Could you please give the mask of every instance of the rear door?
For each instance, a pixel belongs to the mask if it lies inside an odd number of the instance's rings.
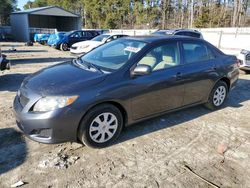
[[[90,39],[94,38],[95,35],[94,32],[88,31],[83,31],[83,40],[92,40]]]
[[[181,71],[181,75],[185,88],[184,100],[182,106],[203,102],[205,102],[213,86],[215,81],[219,78],[217,71],[217,64],[218,60],[216,56],[210,48],[210,47],[201,41],[189,41],[181,43],[182,50],[183,66]]]

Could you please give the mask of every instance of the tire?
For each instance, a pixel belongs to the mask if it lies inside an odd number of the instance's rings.
[[[112,143],[118,138],[120,134],[123,127],[123,117],[119,109],[116,107],[110,104],[104,104],[96,107],[95,107],[86,114],[83,119],[80,125],[78,132],[78,139],[85,145],[94,148],[101,148],[109,146]],[[108,131],[109,133],[111,135],[108,135]],[[106,122],[106,124],[104,123],[102,122]]]
[[[228,88],[227,84],[223,81],[218,81],[215,85],[210,94],[208,102],[205,105],[208,109],[213,110],[219,109],[224,103],[227,97],[228,93]]]
[[[60,46],[60,50],[63,51],[68,51],[69,48],[67,43],[62,43]]]
[[[245,74],[250,74],[250,70],[245,70]]]

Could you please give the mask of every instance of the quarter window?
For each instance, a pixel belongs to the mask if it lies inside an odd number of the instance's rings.
[[[88,37],[92,37],[93,36],[91,32],[86,32],[86,36]]]
[[[155,48],[153,49],[144,56],[138,63],[138,64],[142,64],[150,66],[152,69],[152,71],[156,71],[158,70],[170,68],[175,66],[179,65],[179,59],[178,48],[177,43],[169,43]]]
[[[187,63],[192,63],[197,62],[210,60],[215,58],[215,56],[211,50],[205,44],[199,43],[183,43],[184,56],[186,64]]]
[[[198,38],[200,38],[200,34],[199,33],[191,32],[178,32],[174,35],[180,35],[193,37]]]

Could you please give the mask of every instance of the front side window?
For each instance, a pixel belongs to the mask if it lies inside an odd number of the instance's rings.
[[[170,44],[165,44],[160,46],[153,49],[144,56],[138,63],[138,64],[142,64],[147,65],[151,67],[152,71],[156,71],[158,70],[170,68],[176,66],[180,64],[179,57],[178,47],[177,43],[168,43]]]
[[[184,58],[186,63],[192,63],[196,62],[205,61],[212,59],[216,58],[215,57],[214,53],[204,44],[200,43],[195,43],[189,42],[185,43],[184,41],[183,46],[184,54]]]
[[[115,40],[113,41],[105,44],[93,50],[81,57],[81,58],[83,62],[85,61],[90,63],[93,64],[101,69],[112,72],[117,70],[127,63],[129,59],[139,52],[147,43],[141,41],[129,40]]]
[[[82,32],[79,31],[74,33],[70,36],[74,38],[78,38],[82,37]]]

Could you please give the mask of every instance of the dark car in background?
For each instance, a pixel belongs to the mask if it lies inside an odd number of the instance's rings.
[[[90,40],[100,34],[97,31],[93,30],[76,30],[78,31],[73,31],[65,33],[61,39],[55,44],[54,43],[54,47],[63,51],[65,51],[69,50],[70,47],[75,43],[87,40]]]
[[[170,29],[166,30],[158,30],[152,33],[152,35],[176,35],[187,36],[197,38],[203,39],[203,37],[201,33],[199,31],[191,29]]]
[[[104,147],[110,145],[119,135],[125,126],[165,113],[204,103],[208,108],[213,110],[222,107],[228,94],[237,82],[239,74],[237,60],[235,56],[225,54],[204,40],[189,37],[171,36],[142,36],[140,37],[126,37],[106,43],[76,59],[44,69],[26,78],[23,82],[14,101],[14,111],[18,127],[31,139],[43,143],[56,143],[68,141],[79,141],[90,147]]]

